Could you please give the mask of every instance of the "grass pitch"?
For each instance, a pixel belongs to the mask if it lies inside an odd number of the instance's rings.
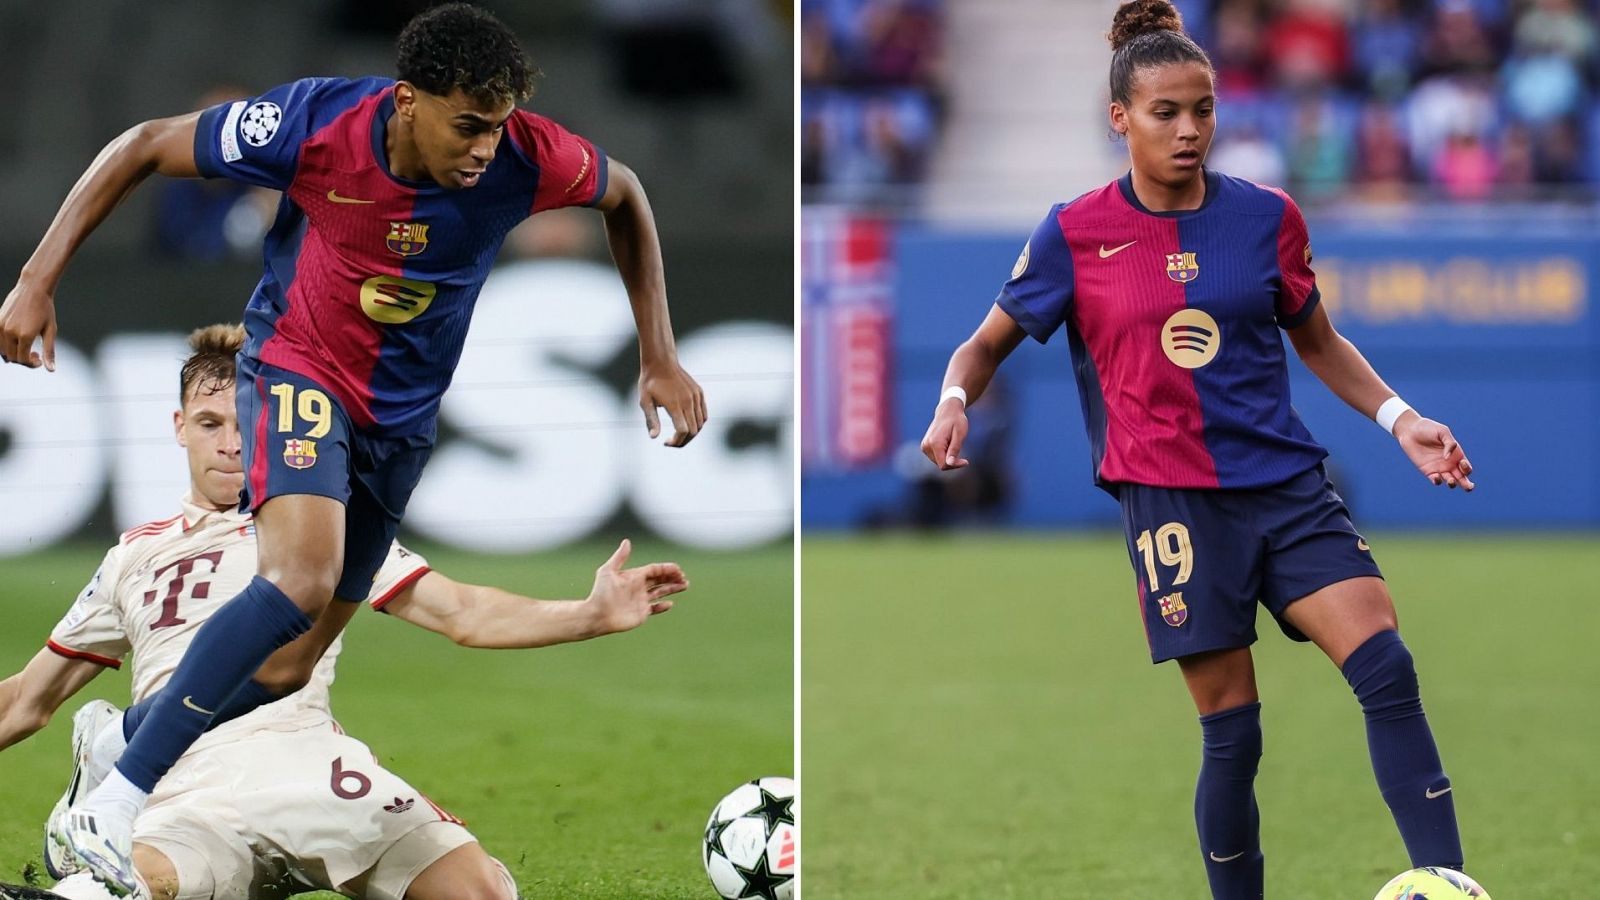
[[[946,538],[830,538],[807,534],[802,551],[802,751],[806,828],[803,885],[807,899],[1207,897],[1192,819],[1193,784],[1200,758],[1199,726],[1175,665],[1150,666],[1121,536],[970,535]],[[1426,708],[1453,784],[1469,869],[1497,899],[1600,897],[1600,657],[1593,650],[1600,614],[1591,586],[1597,546],[1592,536],[1392,538],[1370,537],[1397,601],[1402,631],[1417,660]],[[1264,613],[1258,620],[1257,674],[1262,694],[1265,753],[1257,783],[1269,898],[1364,900],[1410,864],[1370,771],[1360,709],[1340,674],[1313,646],[1290,643]]]
[[[332,697],[334,711],[347,731],[371,745],[384,764],[466,821],[485,847],[509,865],[525,898],[703,898],[714,896],[700,863],[701,834],[712,806],[738,783],[760,775],[792,775],[792,565],[789,545],[719,555],[646,544],[634,548],[633,563],[670,559],[682,563],[694,585],[673,611],[632,633],[580,644],[528,651],[466,650],[398,620],[364,611],[351,624]],[[127,702],[127,675],[109,671],[70,702],[47,729],[0,756],[0,881],[23,882],[42,874],[41,824],[70,774],[70,713],[83,700],[100,695],[120,704]],[[9,675],[32,657],[98,563],[104,548],[83,546],[0,561],[5,611],[0,636],[0,670]],[[456,578],[546,597],[583,597],[614,545],[597,543],[523,557],[479,557],[419,545],[433,567]]]

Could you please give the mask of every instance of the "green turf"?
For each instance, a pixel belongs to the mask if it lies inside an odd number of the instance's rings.
[[[582,644],[528,651],[471,651],[386,616],[364,613],[353,621],[333,692],[334,711],[347,731],[371,744],[384,763],[466,821],[488,850],[509,864],[526,898],[705,898],[713,895],[700,865],[700,839],[713,803],[740,782],[763,774],[792,774],[792,561],[788,545],[726,555],[642,545],[634,551],[633,562],[673,558],[687,569],[694,586],[674,610],[636,632]],[[25,881],[24,869],[39,866],[40,828],[70,769],[70,717],[76,698],[46,730],[0,755],[0,881]],[[0,676],[19,669],[41,646],[51,627],[98,562],[102,548],[80,548],[0,561],[5,614],[0,634]],[[422,547],[434,568],[456,577],[544,596],[582,596],[612,546],[594,544],[518,558],[477,557]],[[80,694],[126,701],[127,675],[110,672]]]
[[[1199,729],[1175,665],[1150,666],[1121,537],[1006,536],[835,538],[806,535],[802,557],[802,749],[806,827],[803,884],[807,898],[1197,898],[1207,894],[1192,821],[1192,788],[1199,761]],[[1418,662],[1427,710],[1452,781],[1470,870],[1499,899],[1600,897],[1600,658],[1593,650],[1600,614],[1592,586],[1597,546],[1592,536],[1384,538],[1371,540],[1397,600],[1403,633]],[[1257,784],[1270,898],[1364,900],[1409,864],[1372,778],[1358,706],[1340,675],[1314,647],[1288,642],[1264,616],[1256,656],[1267,748]]]

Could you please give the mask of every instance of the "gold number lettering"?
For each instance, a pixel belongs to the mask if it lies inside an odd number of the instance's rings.
[[[300,418],[315,423],[308,433],[306,437],[314,439],[324,437],[331,429],[331,404],[327,396],[319,390],[309,389],[301,392],[298,404]]]
[[[1186,583],[1192,574],[1193,558],[1192,547],[1188,530],[1181,522],[1171,522],[1158,529],[1155,536],[1155,546],[1161,563],[1166,566],[1177,566],[1178,572],[1172,583],[1176,586]]]
[[[1136,540],[1136,548],[1141,553],[1148,580],[1147,591],[1152,592],[1160,589],[1156,565],[1158,558],[1161,565],[1179,569],[1171,585],[1176,586],[1186,583],[1191,578],[1193,567],[1193,551],[1188,529],[1180,522],[1170,522],[1157,529],[1153,538],[1149,530],[1143,531]]]
[[[270,393],[279,400],[279,410],[277,426],[277,431],[281,433],[294,431],[293,412],[294,385],[289,383],[279,383],[271,386]]]
[[[1150,531],[1146,530],[1141,533],[1135,545],[1142,555],[1148,578],[1146,591],[1151,592],[1159,590],[1159,583],[1152,548],[1153,548]]]
[[[296,387],[290,383],[281,383],[271,386],[270,391],[279,401],[277,429],[280,433],[295,431],[294,415],[297,409],[300,418],[314,424],[305,436],[315,440],[328,434],[332,426],[332,404],[326,394],[316,389],[307,389],[299,392],[298,405],[295,401]]]

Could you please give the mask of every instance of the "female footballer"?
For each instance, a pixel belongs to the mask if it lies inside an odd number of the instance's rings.
[[[1450,787],[1422,707],[1413,659],[1398,634],[1394,605],[1367,547],[1323,470],[1325,455],[1292,408],[1281,327],[1306,366],[1343,401],[1380,423],[1432,484],[1472,490],[1471,467],[1447,426],[1413,412],[1333,326],[1319,301],[1306,225],[1298,207],[1285,193],[1204,168],[1215,127],[1214,71],[1207,54],[1184,33],[1181,18],[1169,0],[1133,0],[1117,9],[1111,33],[1110,124],[1129,146],[1130,172],[1115,181],[1052,209],[1030,238],[983,325],[953,353],[922,449],[942,470],[964,466],[965,404],[982,393],[999,365],[1027,335],[1043,343],[1065,324],[1091,445],[1096,483],[1119,499],[1153,662],[1176,659],[1200,715],[1204,751],[1194,804],[1201,852],[1214,898],[1262,898],[1265,871],[1253,785],[1261,752],[1260,707],[1250,648],[1258,599],[1292,639],[1313,641],[1340,668],[1364,710],[1373,769],[1414,865],[1460,869],[1463,861]]]

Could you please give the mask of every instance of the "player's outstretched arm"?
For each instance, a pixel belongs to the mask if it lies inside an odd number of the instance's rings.
[[[603,212],[609,248],[629,295],[640,343],[640,402],[651,439],[660,435],[657,408],[665,409],[676,431],[665,443],[671,447],[683,447],[702,429],[707,417],[706,401],[699,385],[679,364],[668,308],[661,249],[650,205],[636,174],[626,166],[607,157],[608,182],[606,192],[596,207]]]
[[[23,670],[0,682],[0,751],[42,730],[63,703],[106,668],[92,661],[66,658],[47,649],[39,651]]]
[[[388,602],[383,611],[469,647],[510,649],[539,647],[584,640],[636,628],[654,615],[668,611],[674,604],[668,597],[688,589],[689,584],[681,568],[674,563],[655,563],[630,569],[624,567],[631,552],[631,542],[624,540],[612,557],[597,569],[592,593],[583,601],[534,599],[487,586],[460,583],[432,570]]]
[[[147,121],[127,130],[103,149],[73,187],[0,309],[0,359],[34,368],[43,365],[53,372],[56,325],[53,295],[71,257],[87,237],[134,188],[152,172],[177,177],[198,177],[193,146],[199,111],[178,117]],[[43,338],[43,353],[32,350],[36,339]]]
[[[968,431],[966,405],[977,400],[986,389],[998,367],[1020,343],[1026,334],[1013,318],[996,304],[975,333],[958,347],[950,359],[933,420],[928,428],[921,445],[922,452],[942,470],[964,467],[970,462],[959,453]],[[960,387],[966,396],[965,400],[947,394],[954,387]]]
[[[1353,408],[1370,418],[1376,417],[1379,407],[1397,394],[1385,383],[1355,346],[1335,330],[1325,310],[1319,305],[1305,322],[1289,330],[1288,334],[1300,359],[1327,387]],[[1405,453],[1431,483],[1471,491],[1475,486],[1470,477],[1472,466],[1447,426],[1407,410],[1395,421],[1393,433]]]

